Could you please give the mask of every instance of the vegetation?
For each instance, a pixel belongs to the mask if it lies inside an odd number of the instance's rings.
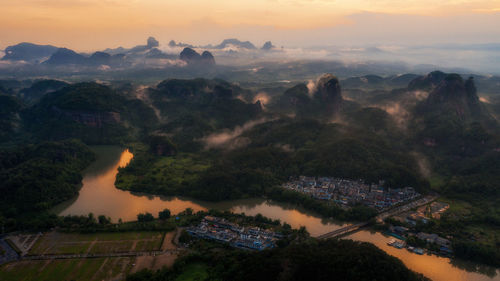
[[[65,280],[71,280],[94,281],[111,279],[119,277],[120,275],[129,272],[135,259],[128,257],[122,257],[120,258],[104,258],[82,259],[50,260],[52,261],[41,260],[39,261],[25,261],[12,264],[4,265],[0,268],[0,279],[12,281],[19,280],[38,280],[42,281]]]
[[[140,222],[147,222],[154,221],[154,218],[152,214],[147,212],[143,214],[142,213],[137,215],[137,221]]]
[[[161,157],[151,153],[146,145],[138,143],[131,145],[131,151],[135,156],[127,166],[119,169],[115,184],[117,188],[134,191],[153,193],[151,194],[178,195],[185,194],[183,188],[190,185],[199,180],[201,174],[210,166],[209,161],[201,155],[197,155],[188,153],[180,153],[176,155],[167,157]]]
[[[7,149],[0,151],[0,189],[2,196],[0,200],[0,225],[4,226],[6,230],[40,225],[49,216],[45,213],[53,206],[78,194],[79,185],[81,181],[81,172],[94,158],[94,154],[81,142],[73,140],[58,142],[46,142],[36,145],[23,146],[16,149]]]
[[[407,88],[367,92],[367,97],[361,98],[366,108],[353,101],[342,100],[339,83],[327,83],[311,97],[305,84],[300,84],[287,90],[279,88],[264,110],[261,104],[252,102],[255,93],[224,81],[200,79],[188,80],[170,79],[145,90],[144,95],[158,111],[161,121],[146,103],[120,91],[97,83],[81,83],[69,85],[59,81],[40,82],[24,90],[0,89],[0,141],[0,187],[0,225],[7,231],[18,229],[36,229],[59,226],[69,231],[110,231],[113,227],[121,231],[133,229],[167,229],[174,226],[167,212],[158,213],[161,220],[154,220],[153,214],[141,214],[138,223],[113,224],[107,217],[59,217],[46,213],[50,207],[77,194],[81,170],[93,160],[92,153],[80,142],[66,139],[76,138],[86,143],[129,143],[135,156],[128,166],[120,169],[116,181],[116,187],[126,190],[168,195],[183,195],[208,200],[228,200],[250,197],[263,197],[297,204],[329,217],[348,220],[367,220],[375,215],[374,210],[361,206],[353,206],[348,210],[278,187],[292,175],[329,176],[353,179],[363,179],[370,184],[384,180],[387,187],[413,186],[421,193],[435,191],[446,197],[453,206],[441,220],[418,226],[420,230],[451,236],[458,256],[498,265],[499,247],[500,207],[498,181],[500,136],[498,124],[479,101],[473,79],[464,79],[457,75],[435,72],[421,78],[410,75],[402,80],[414,79]],[[403,85],[386,77],[368,76],[345,81],[351,87],[367,84],[369,89],[377,89],[376,85]],[[391,101],[402,107],[407,119],[402,124],[399,116],[380,109]],[[220,147],[210,148],[207,137],[212,134],[228,139]],[[429,97],[421,101],[413,95],[412,90],[430,91]],[[422,159],[415,159],[417,154],[426,159],[431,176],[422,172]],[[211,265],[201,261],[200,271],[211,272]]]
[[[414,136],[419,148],[430,160],[437,181],[433,181],[433,189],[446,197],[451,207],[440,220],[433,220],[429,224],[419,226],[422,230],[452,237],[453,247],[457,257],[474,260],[496,266],[500,266],[500,237],[496,234],[500,229],[499,188],[500,176],[497,171],[500,164],[498,148],[500,144],[500,130],[498,124],[479,100],[473,78],[465,80],[456,74],[447,74],[440,72],[434,72],[418,81],[430,90],[429,97],[415,107],[410,128],[414,131]]]
[[[171,213],[169,209],[164,209],[164,210],[159,212],[159,219],[164,220],[169,219],[171,215]]]
[[[165,233],[164,231],[128,231],[126,232],[105,232],[89,233],[67,232],[50,232],[43,235],[30,250],[28,255],[40,255],[44,254],[48,255],[61,254],[102,253],[145,251],[152,251],[160,249],[163,237]]]
[[[171,280],[185,280],[186,276],[196,276],[204,280],[327,280],[333,277],[337,280],[373,280],[374,276],[379,280],[427,280],[426,278],[409,270],[397,259],[388,255],[371,244],[356,242],[349,240],[323,240],[309,239],[305,241],[294,243],[280,248],[258,252],[253,252],[238,250],[225,250],[206,248],[198,248],[198,252],[177,260],[173,268],[153,272],[146,270],[128,276],[126,281],[152,280],[156,281]]]
[[[55,92],[47,94],[37,103],[25,112],[24,119],[26,128],[41,140],[59,140],[69,138],[78,138],[86,143],[99,144],[118,144],[124,141],[132,140],[149,129],[158,121],[152,109],[139,100],[135,99],[128,99],[123,95],[106,86],[95,83],[80,83],[65,87]]]
[[[371,183],[385,180],[385,184],[390,187],[413,186],[424,192],[428,189],[428,183],[418,175],[415,161],[411,156],[393,148],[404,145],[390,139],[358,129],[336,124],[331,125],[310,119],[294,120],[282,119],[263,123],[244,133],[243,137],[248,137],[252,141],[248,147],[227,151],[212,150],[195,153],[179,152],[176,156],[162,157],[151,153],[147,145],[133,144],[134,158],[128,166],[120,169],[117,177],[116,186],[121,189],[167,195],[183,195],[212,201],[265,196],[276,200],[291,202],[316,211],[325,216],[351,220],[364,220],[374,216],[375,212],[359,205],[347,211],[333,205],[329,205],[302,195],[280,189],[279,185],[296,175],[331,176],[353,179],[362,178]]]
[[[0,89],[0,142],[11,140],[16,133],[17,129],[19,126],[20,121],[17,116],[21,110],[23,106],[21,102],[15,97],[9,95],[3,94]]]

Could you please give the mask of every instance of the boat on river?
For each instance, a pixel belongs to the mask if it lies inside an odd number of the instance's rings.
[[[416,248],[412,251],[415,253],[419,255],[423,255],[424,254],[424,250],[421,248]]]

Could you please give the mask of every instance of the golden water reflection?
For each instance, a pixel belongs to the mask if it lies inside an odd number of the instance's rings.
[[[500,271],[488,266],[483,266],[483,274],[474,272],[470,272],[461,268],[454,266],[449,258],[440,257],[435,255],[419,255],[412,253],[405,249],[398,249],[387,245],[387,242],[392,239],[378,232],[361,231],[345,237],[349,239],[360,241],[369,242],[375,245],[389,254],[402,260],[405,265],[412,270],[421,273],[435,281],[483,281],[500,280]],[[463,262],[465,266],[469,265],[475,268],[475,264],[467,262]]]
[[[129,163],[134,155],[127,150],[122,152],[122,148],[111,146],[99,146],[93,148],[98,156],[97,161],[90,166],[84,173],[82,181],[83,185],[76,200],[58,214],[63,215],[87,215],[90,211],[96,215],[105,215],[111,217],[114,222],[121,218],[124,221],[136,220],[138,213],[149,212],[155,215],[161,210],[168,207],[174,214],[182,211],[189,207],[195,211],[204,210],[206,208],[194,203],[188,205],[184,201],[177,198],[162,198],[155,196],[135,194],[115,188],[114,184],[118,171],[118,167],[124,167]]]
[[[55,211],[61,215],[87,215],[90,211],[96,215],[107,215],[115,222],[120,219],[127,221],[136,220],[138,213],[149,212],[156,216],[160,210],[167,208],[174,214],[181,212],[187,208],[191,208],[195,211],[212,209],[227,210],[237,213],[245,213],[249,215],[255,215],[260,213],[270,218],[285,221],[295,228],[303,226],[314,236],[340,228],[343,224],[333,220],[323,219],[315,214],[291,205],[257,198],[217,202],[207,202],[178,197],[168,197],[134,193],[117,189],[114,184],[119,167],[125,167],[133,157],[133,153],[114,146],[96,146],[92,148],[98,156],[97,160],[85,170],[83,174],[82,187],[77,198],[59,206]]]
[[[259,213],[267,217],[289,223],[294,229],[304,225],[313,237],[340,228],[342,224],[333,220],[324,219],[316,214],[292,205],[261,199],[247,199],[219,202],[207,202],[178,197],[164,197],[133,193],[115,188],[114,184],[118,168],[126,166],[134,156],[129,151],[113,146],[97,146],[92,148],[98,156],[97,160],[84,171],[83,185],[77,198],[61,205],[55,211],[61,215],[87,215],[90,211],[96,215],[105,215],[110,217],[116,222],[120,218],[124,221],[135,220],[138,213],[149,212],[156,216],[158,212],[166,208],[170,209],[174,214],[182,211],[189,207],[195,211],[211,209],[230,210],[236,213],[244,213],[248,215],[255,215]],[[369,242],[374,244],[389,254],[401,259],[406,266],[415,271],[421,273],[435,281],[485,281],[500,280],[500,272],[490,267],[482,267],[481,273],[471,272],[477,265],[467,262],[461,262],[458,267],[451,263],[450,259],[434,256],[413,254],[403,249],[399,250],[385,244],[391,239],[379,233],[366,231],[361,231],[346,237],[355,240]]]

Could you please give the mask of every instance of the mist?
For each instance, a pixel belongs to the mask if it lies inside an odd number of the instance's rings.
[[[205,137],[201,140],[205,145],[205,149],[210,149],[215,148],[220,149],[231,150],[247,146],[251,142],[249,138],[240,137],[243,133],[251,129],[257,125],[270,121],[268,118],[260,118],[262,119],[252,120],[247,122],[241,126],[237,126],[232,130],[226,129],[221,132],[214,133],[209,135]]]

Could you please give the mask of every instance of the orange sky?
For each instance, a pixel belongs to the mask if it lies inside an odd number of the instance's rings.
[[[214,0],[210,1],[190,0],[177,1],[163,0],[0,0],[2,15],[0,19],[0,47],[23,41],[52,44],[86,50],[122,45],[127,46],[143,43],[148,35],[152,35],[158,38],[161,42],[172,39],[197,43],[216,43],[225,37],[234,37],[264,41],[269,38],[259,39],[259,35],[266,35],[284,43],[302,44],[299,37],[304,36],[304,44],[316,39],[318,44],[325,43],[334,43],[323,38],[332,32],[364,22],[364,19],[352,15],[384,14],[385,19],[402,15],[429,18],[446,23],[452,21],[460,22],[462,18],[474,19],[467,24],[473,28],[488,29],[491,24],[496,24],[495,18],[500,18],[500,0],[481,1],[467,0],[346,0]],[[392,32],[390,24],[382,32]],[[481,20],[482,16],[493,19],[487,21]],[[422,20],[422,28],[428,28],[425,24],[426,20]],[[494,42],[496,34],[490,34]],[[482,35],[487,39],[488,33]]]

